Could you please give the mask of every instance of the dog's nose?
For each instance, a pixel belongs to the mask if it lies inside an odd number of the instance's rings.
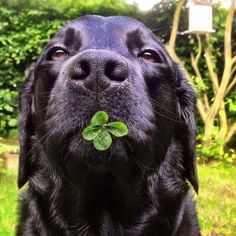
[[[120,83],[126,80],[128,76],[128,65],[125,59],[120,55],[114,51],[90,49],[83,52],[77,55],[73,61],[70,73],[70,79],[80,82],[79,85],[81,84],[88,89],[92,91],[100,92],[108,88],[110,85]]]

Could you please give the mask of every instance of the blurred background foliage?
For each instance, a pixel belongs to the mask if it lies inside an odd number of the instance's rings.
[[[157,4],[149,11],[144,13],[139,10],[137,6],[126,4],[124,0],[95,0],[77,1],[67,0],[63,1],[53,0],[2,0],[0,3],[0,136],[7,137],[15,137],[17,132],[18,90],[25,78],[31,63],[36,61],[43,48],[59,28],[68,21],[85,14],[116,15],[127,15],[138,19],[144,22],[165,44],[169,41],[174,12],[176,7],[176,1],[170,0],[164,0]],[[234,150],[236,145],[236,136],[234,135],[226,145],[221,145],[222,140],[212,139],[210,146],[203,145],[204,141],[203,128],[203,123],[200,117],[198,117],[198,155],[202,161],[206,161],[214,159],[233,163],[236,158]],[[176,53],[178,54],[189,74],[195,78],[193,69],[191,63],[191,53],[198,53],[198,47],[197,40],[194,35],[186,34],[180,34],[187,29],[187,10],[185,7],[182,11],[176,45]],[[226,19],[227,11],[218,5],[214,5],[214,23],[215,33],[211,35],[210,40],[211,48],[215,50],[212,58],[215,62],[215,69],[218,74],[222,74],[224,67],[223,47],[225,19]],[[200,94],[205,92],[211,102],[215,98],[212,92],[210,79],[203,54],[199,62],[200,71],[204,79],[204,85],[195,79],[195,90]],[[234,89],[225,100],[225,105],[228,119],[235,119],[236,115],[236,92]],[[232,38],[236,38],[236,19],[234,18]],[[219,129],[216,122],[214,129],[217,134]],[[236,43],[234,40],[232,46],[236,52]]]

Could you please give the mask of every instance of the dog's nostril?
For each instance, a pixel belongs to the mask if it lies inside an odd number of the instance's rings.
[[[125,80],[128,76],[128,69],[126,64],[125,63],[121,63],[113,61],[109,61],[105,66],[105,74],[110,80],[119,81],[121,82]]]
[[[88,62],[84,60],[82,60],[75,64],[71,75],[71,79],[76,80],[83,80],[87,78],[90,73],[90,67]]]

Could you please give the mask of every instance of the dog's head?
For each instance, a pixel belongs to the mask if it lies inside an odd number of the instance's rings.
[[[120,175],[127,175],[136,163],[155,169],[164,159],[168,148],[174,140],[178,140],[183,158],[184,174],[197,191],[197,184],[194,153],[195,131],[194,113],[195,105],[195,94],[184,77],[178,65],[174,63],[162,44],[149,29],[136,20],[126,17],[115,17],[83,16],[64,26],[44,49],[42,54],[30,74],[21,92],[20,107],[20,120],[19,133],[21,149],[18,186],[22,186],[35,171],[34,165],[36,161],[32,155],[35,146],[41,145],[41,150],[53,165],[57,166],[68,178],[72,174],[85,171],[92,171],[100,173],[108,171],[113,171]],[[110,121],[121,121],[126,123],[130,131],[126,138],[118,139],[114,138],[111,148],[103,152],[96,151],[91,143],[83,139],[81,134],[83,130],[89,123],[93,114],[101,110],[109,113]]]

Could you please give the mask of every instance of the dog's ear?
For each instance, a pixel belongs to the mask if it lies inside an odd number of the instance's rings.
[[[177,100],[178,98],[177,107],[177,111],[178,117],[181,122],[176,125],[176,134],[181,143],[183,151],[183,162],[185,174],[186,179],[191,183],[195,191],[198,192],[198,181],[196,165],[195,150],[196,125],[195,121],[196,101],[196,95],[193,89],[188,82],[184,75],[184,74],[178,65],[176,65],[177,87]]]
[[[29,74],[27,79],[20,91],[19,112],[20,112],[19,117],[19,131],[20,153],[19,162],[18,183],[18,187],[21,188],[27,181],[32,172],[31,164],[31,160],[32,152],[31,154],[32,144],[32,137],[34,133],[33,114],[32,108],[33,106],[33,101],[34,79],[34,65],[32,65],[29,71]]]

